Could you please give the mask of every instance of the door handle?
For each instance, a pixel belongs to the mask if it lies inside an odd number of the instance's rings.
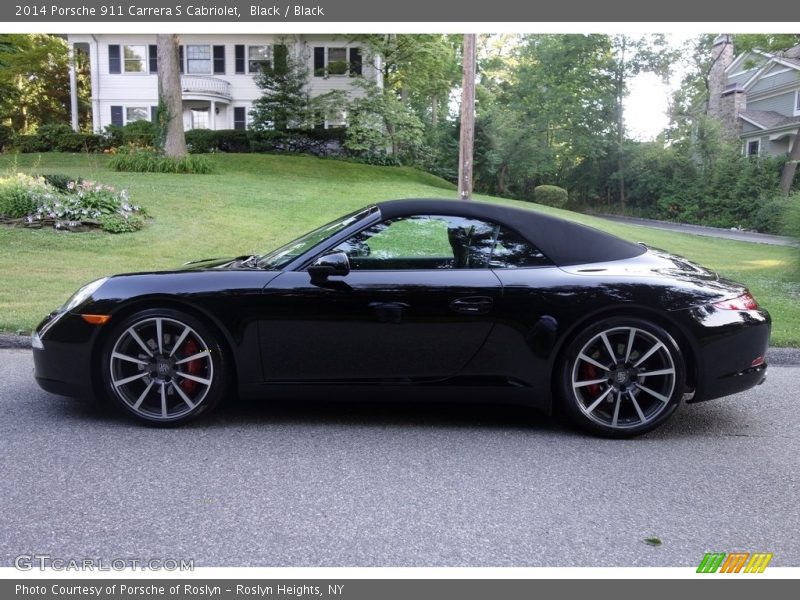
[[[450,302],[450,309],[455,312],[460,314],[481,315],[489,313],[493,306],[493,298],[486,296],[461,297]]]
[[[401,302],[372,302],[367,306],[375,312],[379,322],[386,323],[392,323],[399,324],[402,320],[402,313],[404,309],[410,308],[409,304]]]

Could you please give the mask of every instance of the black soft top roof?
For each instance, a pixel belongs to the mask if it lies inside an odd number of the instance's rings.
[[[647,252],[644,246],[630,242],[593,228],[538,212],[479,201],[446,200],[438,199],[405,199],[376,203],[382,216],[387,219],[416,214],[449,215],[487,219],[501,224],[522,234],[558,266],[565,266],[628,259]]]

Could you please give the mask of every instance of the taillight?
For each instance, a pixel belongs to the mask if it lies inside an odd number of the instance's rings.
[[[755,310],[760,307],[754,297],[748,292],[735,298],[713,303],[713,306],[719,309],[726,310],[735,310],[740,311]]]

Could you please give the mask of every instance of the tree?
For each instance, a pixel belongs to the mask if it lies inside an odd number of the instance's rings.
[[[290,128],[300,128],[305,126],[309,120],[308,75],[307,66],[290,53],[287,44],[278,44],[273,47],[273,61],[263,64],[261,69],[255,76],[255,82],[263,92],[262,96],[255,101],[251,113],[253,128],[257,130],[273,129],[283,131]]]
[[[674,51],[669,50],[665,36],[661,34],[635,37],[622,34],[612,36],[612,50],[614,59],[612,69],[615,92],[617,119],[616,125],[617,149],[617,172],[619,201],[624,209],[626,202],[625,177],[625,130],[623,102],[627,92],[627,82],[641,72],[655,73],[665,79],[669,76],[670,69],[677,56]]]
[[[68,123],[70,118],[70,91],[68,73],[68,46],[64,39],[54,36],[42,34],[0,34],[0,118],[17,133],[32,133],[41,125],[49,123]],[[88,64],[83,53],[76,52],[79,99],[79,120],[86,124],[89,113]]]
[[[163,151],[166,156],[178,158],[188,155],[183,125],[183,116],[182,91],[180,77],[178,38],[177,34],[158,34],[156,38],[157,46],[159,107],[158,112],[158,123],[163,141]]]
[[[742,34],[734,36],[734,44],[738,51],[746,51],[756,48],[780,54],[800,44],[800,34]],[[800,125],[795,134],[791,149],[782,170],[779,187],[782,194],[788,195],[792,187],[800,160]]]
[[[476,66],[476,34],[464,34],[462,59],[463,65],[460,142],[459,147],[459,197],[463,200],[471,200],[473,185],[474,126],[475,120],[475,88]]]

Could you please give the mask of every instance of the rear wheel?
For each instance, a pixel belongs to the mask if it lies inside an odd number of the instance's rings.
[[[211,409],[218,404],[225,392],[225,366],[223,351],[215,335],[202,323],[190,315],[175,310],[155,309],[139,312],[129,317],[117,326],[108,339],[103,358],[103,380],[107,392],[125,411],[144,422],[157,425],[178,425],[190,420]]]
[[[672,337],[662,328],[645,320],[622,318],[612,318],[594,325],[576,337],[567,349],[561,367],[561,397],[567,413],[577,425],[594,433],[608,437],[631,437],[655,429],[673,414],[682,399],[685,383],[685,365],[680,349]]]

